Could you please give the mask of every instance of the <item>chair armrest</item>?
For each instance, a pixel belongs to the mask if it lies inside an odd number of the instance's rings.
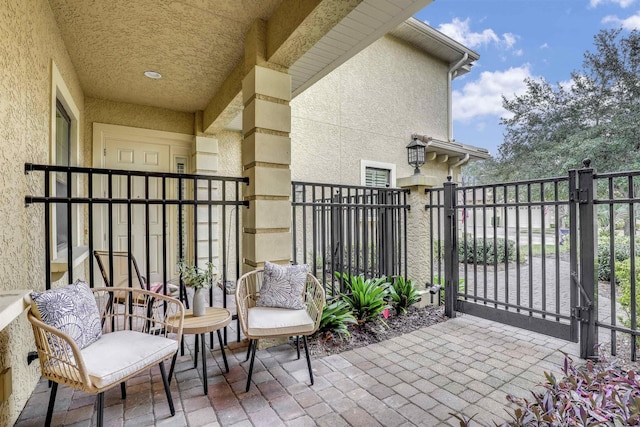
[[[235,295],[236,303],[236,308],[237,316],[243,333],[246,337],[248,334],[248,310],[253,304],[252,296],[249,287],[249,277],[253,272],[243,275],[237,282]]]
[[[305,288],[305,295],[304,293],[307,314],[314,322],[314,333],[318,328],[321,321],[323,309],[326,302],[324,289],[317,279],[311,274],[307,274],[307,282]]]
[[[47,379],[79,389],[90,390],[92,387],[91,381],[88,375],[81,351],[73,339],[67,334],[38,320],[29,309],[27,317],[32,326],[41,369],[41,375]]]
[[[137,288],[118,288],[106,287],[93,289],[101,317],[103,328],[103,333],[107,333],[120,330],[130,330],[162,336],[174,339],[180,342],[182,338],[184,311],[183,304],[178,300],[169,296]],[[170,337],[169,334],[176,334]]]

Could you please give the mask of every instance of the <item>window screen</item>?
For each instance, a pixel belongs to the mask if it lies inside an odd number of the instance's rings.
[[[390,187],[390,179],[391,171],[387,169],[378,168],[370,167],[366,167],[365,174],[365,185],[375,187]]]

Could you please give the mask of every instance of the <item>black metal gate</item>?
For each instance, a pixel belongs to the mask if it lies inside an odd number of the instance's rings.
[[[447,314],[451,316],[457,311],[568,340],[578,341],[577,322],[574,309],[577,305],[577,287],[572,279],[577,277],[577,246],[575,228],[577,224],[577,206],[571,199],[575,185],[575,172],[568,177],[554,178],[520,182],[462,187],[450,182],[445,184],[444,188],[427,190],[430,203],[426,208],[431,211],[431,230],[434,241],[431,256],[431,282],[445,285],[445,307],[450,307]]]
[[[445,313],[452,318],[459,311],[575,342],[579,339],[582,358],[593,357],[597,352],[599,328],[603,340],[609,340],[611,354],[615,355],[619,345],[630,345],[632,361],[636,359],[640,320],[637,266],[640,262],[637,249],[640,244],[640,171],[597,174],[586,159],[582,169],[569,171],[567,177],[461,187],[448,181],[442,188],[427,190],[428,203],[426,209],[430,212],[431,252],[427,260],[431,266],[431,282],[444,288]]]

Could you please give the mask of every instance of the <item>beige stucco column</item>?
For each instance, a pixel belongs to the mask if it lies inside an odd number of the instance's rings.
[[[242,153],[243,175],[249,178],[249,184],[245,190],[245,200],[249,201],[249,208],[243,216],[243,238],[242,245],[244,261],[243,270],[248,271],[263,265],[265,261],[288,263],[291,258],[291,206],[290,202],[291,182],[291,142],[289,135],[291,128],[291,110],[289,104],[291,97],[291,78],[287,73],[260,66],[254,66],[243,79],[243,132]]]
[[[425,189],[434,187],[438,182],[435,177],[420,174],[398,179],[397,182],[398,187],[410,190],[407,200],[411,208],[407,214],[407,272],[408,276],[420,290],[425,291],[425,284],[430,278],[429,274],[431,262],[430,246],[432,242],[430,236],[430,231],[429,214],[425,209],[428,199],[425,194]],[[428,292],[422,297],[422,303],[428,303],[430,299]]]

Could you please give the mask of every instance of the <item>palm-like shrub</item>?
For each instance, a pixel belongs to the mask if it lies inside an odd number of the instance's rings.
[[[407,280],[402,276],[395,276],[389,288],[389,295],[393,306],[398,314],[405,314],[410,306],[420,301],[420,297],[417,290],[414,285],[412,280]]]
[[[344,301],[338,298],[333,301],[324,307],[318,331],[321,333],[334,332],[338,334],[342,338],[343,336],[350,337],[350,333],[348,329],[348,324],[356,324],[357,322],[351,311],[351,307]]]
[[[366,279],[361,275],[357,276],[349,275],[345,273],[336,272],[336,277],[343,280],[346,286],[347,292],[342,295],[343,299],[348,305],[359,323],[363,323],[371,320],[378,319],[383,310],[389,308],[387,301],[389,291],[386,277],[371,279]]]

